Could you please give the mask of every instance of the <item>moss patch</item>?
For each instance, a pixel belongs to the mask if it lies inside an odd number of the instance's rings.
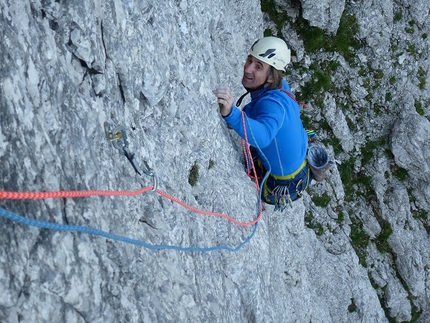
[[[321,223],[316,222],[315,220],[312,212],[306,212],[305,215],[305,223],[307,227],[313,230],[317,236],[322,236],[324,233],[324,229]]]
[[[199,169],[197,161],[195,161],[193,165],[191,167],[189,172],[189,176],[188,181],[190,185],[194,187],[196,184],[198,180],[199,176]]]
[[[362,161],[363,165],[368,164],[373,157],[374,155],[375,150],[379,149],[383,149],[386,145],[386,138],[384,137],[380,137],[380,138],[374,141],[368,141],[364,146],[361,151],[362,153]]]
[[[362,223],[354,219],[350,219],[352,220],[350,238],[351,236],[351,243],[359,259],[359,263],[364,267],[367,267],[366,256],[366,250],[370,240],[370,238],[364,231]]]
[[[363,46],[361,42],[355,37],[358,31],[359,26],[356,17],[344,12],[340,21],[338,30],[335,36],[326,35],[323,30],[317,27],[310,26],[308,21],[301,17],[298,18],[295,24],[299,33],[303,39],[305,50],[309,52],[313,52],[322,49],[331,52],[339,52],[347,61],[351,61],[353,57],[353,50],[357,50]]]
[[[319,206],[325,208],[328,206],[331,200],[331,196],[326,192],[325,191],[322,195],[318,196],[319,195],[314,195],[312,196],[312,200],[316,206]]]
[[[391,252],[391,249],[388,243],[388,239],[392,233],[393,231],[391,225],[387,222],[383,223],[381,232],[380,233],[377,238],[376,237],[375,243],[378,249],[381,253],[384,253]]]
[[[215,165],[215,161],[211,159],[210,158],[208,166],[208,170],[212,169]]]

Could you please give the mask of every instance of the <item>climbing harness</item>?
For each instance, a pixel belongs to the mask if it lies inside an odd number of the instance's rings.
[[[272,190],[271,194],[273,195],[275,203],[275,211],[284,211],[288,204],[292,209],[292,203],[293,201],[290,194],[289,185],[278,185]],[[294,184],[295,200],[302,197],[304,191],[307,187],[307,183],[309,180],[309,176],[306,184],[302,177],[297,183]]]
[[[125,156],[132,166],[136,173],[135,177],[138,182],[143,186],[145,185],[143,178],[142,178],[144,174],[153,178],[153,186],[152,191],[157,191],[157,177],[155,172],[151,171],[145,160],[144,162],[146,168],[140,168],[136,162],[134,158],[134,153],[131,153],[125,127],[119,126],[113,127],[107,120],[104,124],[105,133],[108,141],[112,142],[113,146],[119,151],[119,154]]]

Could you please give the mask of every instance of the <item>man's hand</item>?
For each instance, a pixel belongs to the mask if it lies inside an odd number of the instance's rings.
[[[218,100],[218,104],[220,109],[221,116],[225,116],[229,115],[232,109],[233,104],[234,100],[233,96],[229,88],[227,87],[216,87],[216,89],[212,91],[216,96]]]

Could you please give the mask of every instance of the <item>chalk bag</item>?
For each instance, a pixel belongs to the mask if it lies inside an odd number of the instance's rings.
[[[333,165],[333,162],[329,160],[328,154],[325,148],[317,145],[313,145],[308,148],[307,157],[308,162],[311,170],[312,177],[315,181],[320,182],[325,179],[327,170]]]

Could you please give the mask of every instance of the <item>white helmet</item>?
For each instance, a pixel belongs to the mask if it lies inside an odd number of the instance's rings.
[[[291,51],[283,40],[279,38],[270,36],[271,37],[264,37],[256,41],[251,48],[250,55],[268,64],[278,70],[282,71],[286,71],[287,67],[291,60]]]

